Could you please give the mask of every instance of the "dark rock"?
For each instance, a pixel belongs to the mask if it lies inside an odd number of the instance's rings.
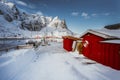
[[[9,14],[4,14],[4,18],[9,22],[12,22],[13,20]]]
[[[1,9],[0,11],[0,15],[3,15],[3,13]]]
[[[104,27],[104,28],[112,30],[115,30],[120,29],[120,23],[116,24],[110,25],[108,25]]]

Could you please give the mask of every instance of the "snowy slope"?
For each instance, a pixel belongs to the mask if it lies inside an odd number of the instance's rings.
[[[36,13],[37,14],[28,14],[24,12],[21,12],[16,6],[16,5],[10,2],[4,2],[0,1],[0,37],[9,36],[13,36],[11,37],[15,36],[28,37],[32,36],[29,34],[34,33],[34,35],[38,35],[38,33],[40,33],[39,35],[42,36],[48,34],[48,35],[60,37],[66,35],[71,35],[73,34],[67,27],[65,20],[61,20],[57,17],[54,18],[46,16],[42,16]],[[37,30],[37,34],[35,34],[36,32]],[[4,34],[5,33],[7,34]]]
[[[15,21],[11,22],[6,21],[2,15],[0,15],[0,37],[31,37],[30,33],[31,35],[31,31],[25,30],[20,29],[18,26],[20,22],[19,21]],[[32,32],[33,36],[36,35],[36,32]]]
[[[7,37],[14,36],[20,34],[21,34],[21,33],[18,28],[19,27],[14,27],[17,25],[12,24],[15,22],[12,23],[5,20],[3,16],[0,15],[0,37]]]
[[[66,29],[57,29],[54,27],[47,27],[43,28],[40,32],[40,34],[42,34],[46,36],[51,36],[60,37],[68,35],[72,35],[73,34],[70,30]]]
[[[78,55],[78,53],[76,52],[67,52],[63,50],[62,45],[61,43],[51,43],[51,45],[49,46],[39,46],[39,48],[35,49],[30,49],[24,50],[26,49],[20,50],[15,50],[1,56],[0,57],[0,80],[120,80],[120,72],[119,70],[115,70],[109,67],[105,66],[93,61],[86,58],[82,55]],[[92,64],[87,64],[88,62]]]

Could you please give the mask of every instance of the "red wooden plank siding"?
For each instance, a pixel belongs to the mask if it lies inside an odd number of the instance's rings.
[[[72,51],[72,48],[73,40],[66,38],[64,38],[63,41],[63,48],[68,51]]]
[[[100,63],[111,67],[115,69],[119,69],[120,71],[120,44],[108,43],[103,43],[99,41],[104,41],[105,39],[103,38],[90,33],[85,34],[87,35],[82,36],[83,40],[83,45],[84,45],[84,42],[87,41],[88,41],[89,45],[88,43],[86,47],[84,46],[83,48],[83,52],[82,50],[83,55],[85,55],[87,57]]]

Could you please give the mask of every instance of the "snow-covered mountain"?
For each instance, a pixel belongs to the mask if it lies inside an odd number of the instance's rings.
[[[53,18],[52,17],[48,17],[37,14],[28,14],[19,10],[16,6],[16,5],[10,2],[4,2],[0,1],[0,37],[11,37],[15,36],[28,37],[32,36],[30,35],[32,32],[33,36],[38,35],[42,36],[46,35],[47,36],[55,36],[59,37],[67,35],[73,35],[73,31],[72,33],[67,27],[65,20],[61,20],[57,17]]]

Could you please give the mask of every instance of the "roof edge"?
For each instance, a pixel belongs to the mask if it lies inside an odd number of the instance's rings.
[[[108,35],[109,34],[102,33],[95,30],[89,29],[83,33],[80,37],[83,37],[85,34],[90,33],[103,38],[108,39],[112,39],[110,38],[114,39],[113,38],[117,39],[117,37]]]

